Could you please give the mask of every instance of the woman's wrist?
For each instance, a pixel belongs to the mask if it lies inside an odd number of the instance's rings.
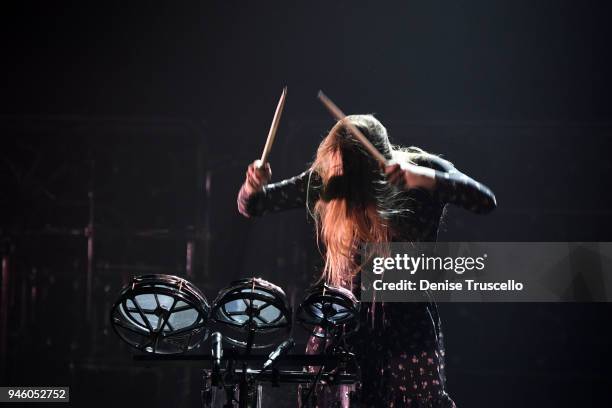
[[[405,184],[408,189],[415,188],[423,188],[431,191],[435,189],[436,185],[436,171],[428,167],[418,166],[414,165],[410,165],[404,169],[405,177]]]

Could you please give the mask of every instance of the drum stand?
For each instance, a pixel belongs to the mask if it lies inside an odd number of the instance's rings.
[[[234,369],[237,361],[229,360],[223,377],[218,373],[217,378],[223,379],[223,387],[225,390],[226,402],[222,408],[234,408],[234,404],[236,389],[238,390],[238,398],[237,400],[239,408],[261,408],[262,386],[256,381],[264,371],[266,364],[259,373],[254,376],[249,374],[249,370],[246,361],[242,362],[242,368],[238,376]],[[249,319],[247,324],[248,332],[245,353],[246,357],[250,356],[253,347],[257,326],[253,320],[254,314],[249,311]],[[276,361],[273,361],[271,364],[272,367]],[[239,383],[236,388],[235,382]]]
[[[271,355],[240,354],[228,352],[219,360],[220,353],[213,351],[211,358],[213,368],[204,370],[204,388],[202,392],[202,408],[212,408],[214,403],[215,388],[224,390],[225,396],[225,402],[222,408],[262,408],[262,383],[268,383],[274,386],[278,386],[282,383],[310,384],[307,388],[302,389],[300,395],[301,407],[306,408],[316,406],[316,398],[315,387],[321,383],[328,385],[350,385],[357,384],[359,378],[357,365],[353,354],[348,352],[340,344],[334,344],[319,355],[296,355],[284,356],[282,351],[289,351],[289,346],[279,352],[283,345],[279,346]],[[319,372],[313,372],[282,370],[276,367],[282,363],[293,366],[320,366]],[[261,369],[249,369],[249,362],[260,362],[266,360]],[[351,400],[355,400],[357,394],[351,391]],[[323,372],[326,366],[333,367],[329,372]],[[169,355],[167,359],[173,358]]]

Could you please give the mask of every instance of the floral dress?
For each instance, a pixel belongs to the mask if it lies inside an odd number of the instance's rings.
[[[447,393],[445,385],[445,352],[440,319],[436,305],[432,300],[418,303],[370,303],[362,305],[360,313],[361,322],[359,331],[347,339],[348,346],[355,354],[360,370],[360,391],[356,394],[355,386],[318,386],[315,393],[316,406],[321,407],[415,407],[448,408],[456,406]],[[394,230],[400,232],[394,241],[422,242],[436,241],[438,229],[446,204],[453,203],[476,213],[487,213],[496,207],[495,195],[488,188],[457,170],[450,162],[435,156],[419,159],[416,164],[436,169],[436,189],[431,192],[424,189],[410,189],[401,192],[412,210],[394,220]],[[248,196],[243,186],[238,195],[238,209],[244,216],[251,217],[296,208],[312,207],[319,198],[321,183],[316,174],[306,171],[295,177],[268,185],[262,191]],[[312,335],[307,343],[306,354],[320,354],[328,344],[320,338]],[[357,285],[352,286],[353,293],[358,291]]]

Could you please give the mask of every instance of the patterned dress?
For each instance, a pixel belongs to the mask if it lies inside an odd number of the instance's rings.
[[[361,324],[358,333],[348,339],[349,346],[356,356],[360,368],[361,384],[358,407],[417,407],[446,408],[456,407],[445,388],[444,359],[445,355],[442,330],[437,308],[433,300],[420,303],[373,303],[361,305]],[[394,230],[400,232],[393,240],[414,242],[436,241],[439,224],[448,202],[478,213],[487,213],[496,207],[495,197],[491,190],[457,170],[451,163],[438,157],[433,156],[421,159],[415,163],[436,170],[436,189],[432,192],[422,189],[411,189],[400,192],[412,211],[406,213],[394,220]],[[298,176],[266,186],[263,191],[249,196],[242,187],[238,195],[238,209],[243,215],[250,217],[295,208],[313,207],[319,196],[321,183],[316,174],[306,171]],[[316,391],[317,407],[348,407],[351,389],[347,386],[319,386]],[[310,354],[321,354],[324,341],[312,335],[308,342],[306,352]]]

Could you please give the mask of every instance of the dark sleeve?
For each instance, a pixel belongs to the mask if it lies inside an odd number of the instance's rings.
[[[464,174],[455,168],[452,163],[436,156],[429,156],[424,163],[417,163],[433,168],[436,172],[436,189],[435,194],[440,202],[445,203],[451,203],[462,207],[473,212],[482,214],[490,212],[495,209],[497,204],[494,193],[487,187]]]
[[[305,207],[307,201],[316,199],[317,192],[316,185],[316,177],[308,170],[299,175],[276,183],[270,184],[264,187],[263,191],[250,195],[246,195],[244,183],[238,194],[237,202],[239,212],[246,217],[259,216],[269,212],[277,212],[285,210]]]

